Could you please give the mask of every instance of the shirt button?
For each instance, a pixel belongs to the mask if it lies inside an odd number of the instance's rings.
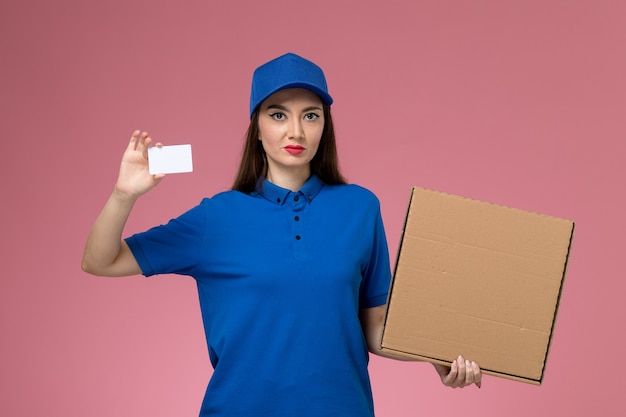
[[[308,201],[312,201],[312,197],[313,198],[310,194],[308,197]]]
[[[299,216],[295,216],[294,219],[295,221],[299,221],[300,220]]]
[[[278,203],[280,203],[281,199],[280,201],[280,198],[277,198],[276,201]]]
[[[294,198],[294,201],[299,201],[299,196],[296,195]]]
[[[296,235],[295,238],[296,240],[300,240],[301,239],[300,235]]]

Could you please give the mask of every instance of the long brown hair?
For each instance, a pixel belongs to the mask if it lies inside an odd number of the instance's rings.
[[[259,137],[259,109],[257,108],[253,114],[248,128],[237,175],[233,185],[232,189],[246,193],[250,193],[255,190],[258,179],[267,175],[267,158]],[[311,162],[311,173],[317,175],[324,184],[345,184],[347,180],[340,174],[335,135],[330,106],[324,103],[323,109],[325,124],[317,152]]]

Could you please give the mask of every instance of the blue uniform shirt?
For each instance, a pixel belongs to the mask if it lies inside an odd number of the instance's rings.
[[[325,185],[313,175],[299,192],[293,192],[263,180],[251,195],[231,190],[205,199],[197,206],[169,223],[126,239],[145,276],[174,273],[193,276],[197,283],[203,321],[210,357],[214,370],[202,406],[200,416],[343,417],[373,417],[373,403],[367,367],[368,353],[358,316],[359,309],[379,306],[386,302],[391,273],[387,246],[378,200],[370,191],[355,185]]]

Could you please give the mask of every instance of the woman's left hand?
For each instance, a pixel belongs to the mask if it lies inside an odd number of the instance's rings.
[[[479,388],[481,387],[482,374],[480,368],[476,362],[466,360],[460,355],[456,360],[452,362],[451,366],[447,366],[435,364],[435,367],[444,385],[453,388],[462,388],[474,384]]]

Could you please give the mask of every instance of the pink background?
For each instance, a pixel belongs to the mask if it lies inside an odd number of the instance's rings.
[[[539,387],[487,376],[481,389],[450,390],[442,386],[431,366],[372,358],[371,370],[378,417],[433,416],[623,415],[625,284],[623,263],[626,93],[626,3],[617,0],[351,1],[323,0],[312,2],[278,1],[0,1],[0,137],[2,141],[2,173],[0,299],[0,416],[196,416],[210,372],[193,279],[175,277],[104,279],[84,275],[79,265],[86,233],[112,189],[122,153],[132,129],[144,129],[166,144],[192,143],[195,173],[168,176],[158,188],[139,202],[127,226],[128,234],[164,222],[232,183],[245,129],[251,71],[260,63],[290,50],[318,62],[326,71],[332,94],[342,168],[350,180],[372,189],[381,199],[392,259],[396,253],[410,187],[417,185],[575,220],[577,230],[544,383]]]

